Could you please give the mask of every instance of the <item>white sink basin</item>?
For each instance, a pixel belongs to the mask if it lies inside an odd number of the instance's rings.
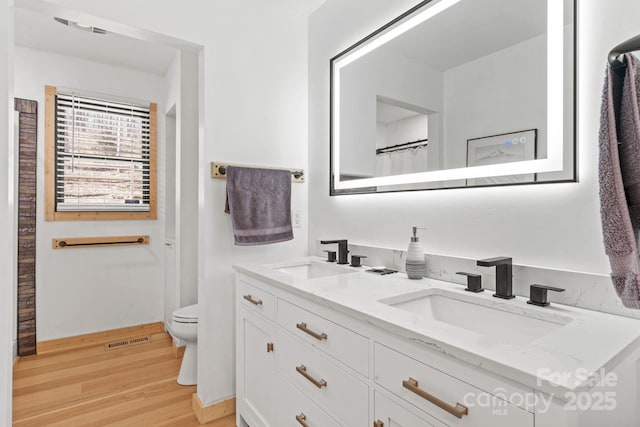
[[[348,267],[343,265],[339,265],[325,262],[307,261],[285,265],[270,265],[268,267],[296,278],[306,279],[310,279],[322,277],[353,273],[359,271],[358,269]]]
[[[525,344],[558,330],[570,322],[571,318],[553,313],[545,313],[541,310],[530,309],[519,306],[509,307],[509,301],[490,301],[475,295],[462,295],[441,289],[431,289],[415,293],[378,301],[391,306],[430,319],[448,324],[481,335],[499,343],[518,344]]]

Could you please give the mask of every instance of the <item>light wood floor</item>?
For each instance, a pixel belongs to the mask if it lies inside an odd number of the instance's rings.
[[[38,355],[20,358],[14,369],[13,396],[13,425],[17,427],[44,426],[78,427],[83,426],[185,427],[200,426],[191,408],[192,395],[196,390],[196,386],[181,386],[175,383],[181,360],[175,358],[169,336],[165,334],[152,335],[152,342],[108,351],[100,346],[54,354]],[[235,427],[235,414],[207,425],[211,427]]]

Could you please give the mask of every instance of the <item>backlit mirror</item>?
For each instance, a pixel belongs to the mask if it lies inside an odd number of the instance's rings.
[[[331,195],[344,194],[575,181],[574,64],[575,0],[429,0],[422,3],[331,59]]]

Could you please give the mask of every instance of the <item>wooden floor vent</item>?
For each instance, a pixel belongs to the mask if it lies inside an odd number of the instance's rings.
[[[140,337],[122,340],[117,341],[109,343],[105,345],[105,350],[108,351],[118,349],[124,347],[135,345],[150,343],[151,341],[151,336],[144,336]]]

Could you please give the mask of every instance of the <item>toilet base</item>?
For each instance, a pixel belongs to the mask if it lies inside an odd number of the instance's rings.
[[[176,382],[181,385],[197,385],[197,348],[196,343],[187,342],[179,374]]]

